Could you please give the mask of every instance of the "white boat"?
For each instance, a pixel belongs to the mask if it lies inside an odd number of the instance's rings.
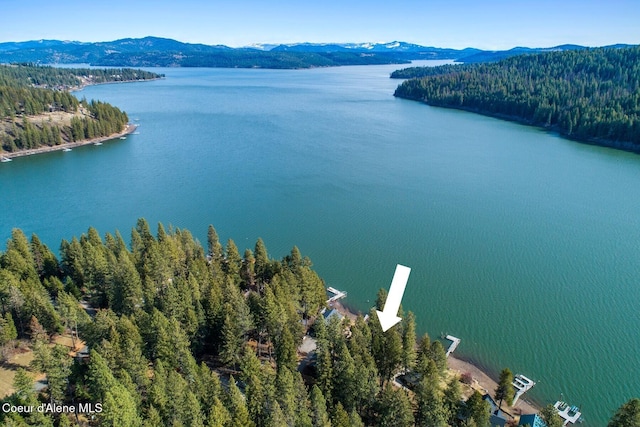
[[[98,142],[94,143],[95,146],[99,146],[102,145],[102,142]]]
[[[7,163],[5,162],[10,162],[13,160],[11,159],[6,157],[2,157],[0,160],[0,162]]]
[[[126,137],[124,136],[122,136],[118,138],[121,140],[126,140]]]
[[[61,151],[65,152],[69,152],[73,150],[70,148],[65,148]]]

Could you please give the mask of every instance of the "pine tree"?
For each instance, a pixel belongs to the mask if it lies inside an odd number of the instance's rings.
[[[414,425],[414,418],[410,400],[405,391],[394,389],[391,385],[387,385],[380,394],[376,407],[377,418],[375,424],[376,426],[385,427],[409,427]]]
[[[470,421],[474,422],[476,427],[489,427],[490,413],[490,407],[489,403],[482,399],[482,395],[475,389],[473,393],[465,403],[462,412],[463,417],[466,421],[468,426]]]
[[[249,415],[244,398],[237,386],[233,376],[231,376],[229,380],[229,388],[226,401],[226,406],[230,414],[231,422],[229,425],[233,427],[252,427],[255,425]]]
[[[138,427],[142,426],[142,421],[137,412],[135,401],[127,389],[118,383],[113,389],[106,391],[103,403],[103,411],[99,414],[100,426],[117,427]]]
[[[540,411],[540,415],[543,420],[548,427],[561,427],[563,424],[563,420],[559,415],[556,409],[553,405],[549,404]]]
[[[461,402],[462,398],[460,384],[458,378],[452,378],[444,391],[443,400],[443,407],[445,411],[445,418],[450,425],[454,424],[461,410]]]
[[[640,399],[636,398],[633,398],[621,406],[614,415],[608,424],[608,427],[640,427]]]
[[[317,385],[314,385],[311,390],[310,397],[312,412],[312,417],[313,427],[331,427],[327,410],[326,402],[321,390]]]
[[[0,317],[0,346],[4,346],[11,341],[17,339],[17,331],[10,312],[8,310],[5,315]]]
[[[495,391],[495,399],[499,401],[499,406],[496,412],[500,410],[503,400],[508,404],[506,405],[511,405],[515,394],[513,383],[513,374],[508,368],[504,368],[500,373],[499,382]]]
[[[410,310],[405,318],[403,333],[403,367],[405,371],[411,370],[415,366],[416,360],[416,333],[415,316]]]
[[[213,262],[220,262],[224,255],[222,246],[219,241],[218,235],[213,225],[209,225],[208,228],[207,240],[208,246],[208,253],[211,257]]]
[[[417,407],[416,420],[416,424],[420,426],[439,427],[447,427],[447,415],[443,403],[441,392],[438,383],[427,377],[423,377],[416,388]]]

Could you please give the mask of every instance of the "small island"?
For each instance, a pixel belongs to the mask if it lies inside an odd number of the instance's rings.
[[[395,96],[424,102],[430,105],[460,109],[546,128],[569,138],[593,144],[636,152],[640,151],[640,46],[624,48],[601,48],[554,52],[516,56],[494,63],[455,65],[432,67],[411,68],[394,72],[391,78],[408,78],[395,91]]]
[[[79,100],[69,92],[89,85],[108,83],[144,81],[162,78],[162,75],[141,70],[125,69],[69,69],[29,64],[16,64],[12,65],[0,65],[0,155],[4,161],[19,156],[69,148],[88,143],[95,143],[108,139],[120,137],[136,128],[128,123],[128,118],[125,112],[107,103],[96,101]]]

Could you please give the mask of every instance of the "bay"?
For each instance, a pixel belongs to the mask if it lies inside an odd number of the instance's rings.
[[[262,236],[272,257],[282,257],[296,244],[328,284],[346,290],[351,308],[367,312],[379,288],[388,288],[397,262],[413,268],[402,305],[415,313],[420,331],[435,337],[447,332],[463,339],[457,353],[496,373],[504,366],[539,381],[529,396],[544,405],[562,397],[582,407],[587,426],[601,426],[629,398],[640,395],[636,380],[640,377],[639,254],[640,228],[640,156],[572,142],[542,130],[459,111],[435,108],[391,96],[398,82],[387,77],[398,66],[369,66],[297,70],[161,69],[168,77],[160,81],[88,87],[76,95],[108,101],[126,110],[141,126],[137,135],[96,146],[17,159],[0,165],[0,236],[7,239],[14,226],[37,235],[56,251],[61,239],[79,235],[94,225],[101,233],[119,231],[127,238],[138,217],[189,230],[205,243],[207,224],[214,224],[223,241],[232,237],[242,252]]]

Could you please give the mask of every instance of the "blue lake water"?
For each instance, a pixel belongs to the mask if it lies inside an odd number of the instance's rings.
[[[541,404],[551,403],[561,397],[583,408],[587,426],[602,426],[620,404],[639,394],[640,362],[640,214],[640,156],[569,141],[544,131],[465,112],[435,108],[391,96],[398,82],[387,77],[398,66],[368,66],[297,70],[161,69],[168,77],[161,81],[89,87],[76,95],[114,103],[138,120],[140,134],[105,144],[19,159],[0,165],[0,235],[7,239],[13,226],[36,234],[56,251],[61,239],[79,235],[94,225],[102,234],[119,230],[126,237],[139,217],[192,231],[204,243],[208,224],[214,224],[222,240],[233,238],[242,252],[262,236],[272,257],[282,257],[296,244],[328,284],[347,291],[349,306],[367,312],[379,287],[388,288],[397,262],[413,268],[402,305],[416,314],[420,331],[436,336],[447,332],[463,339],[457,354],[472,359],[494,373],[506,366],[539,382],[529,395]]]

